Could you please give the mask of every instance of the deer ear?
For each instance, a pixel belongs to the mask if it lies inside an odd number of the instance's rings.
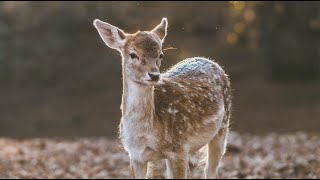
[[[167,29],[168,23],[167,18],[163,18],[160,24],[159,24],[152,30],[150,31],[154,33],[163,41],[167,34]]]
[[[123,30],[119,29],[119,28],[114,26],[110,24],[97,19],[95,19],[93,23],[93,24],[98,31],[99,34],[102,39],[108,47],[119,50],[120,49],[124,46],[126,38],[127,37]]]

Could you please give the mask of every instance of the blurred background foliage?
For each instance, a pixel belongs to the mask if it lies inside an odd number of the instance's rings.
[[[320,125],[320,2],[253,2],[232,1],[228,2],[173,2],[144,2],[140,1],[120,2],[82,1],[76,2],[47,2],[1,1],[0,9],[0,135],[14,137],[57,136],[115,136],[121,115],[120,106],[122,88],[120,54],[106,47],[92,24],[95,18],[101,19],[117,26],[132,34],[138,30],[150,30],[159,23],[162,17],[167,17],[169,22],[168,35],[164,44],[165,48],[174,47],[165,51],[166,59],[162,66],[162,71],[185,58],[195,56],[211,57],[221,64],[230,76],[234,92],[234,102],[231,129],[237,131],[255,133],[297,131],[319,132]]]

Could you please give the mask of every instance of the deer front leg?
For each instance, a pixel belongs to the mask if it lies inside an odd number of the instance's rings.
[[[167,161],[166,159],[167,169],[167,178],[180,179],[187,179],[188,169],[188,155],[186,154],[182,155],[179,155],[175,157],[171,158],[170,157]]]
[[[140,162],[135,160],[131,160],[130,163],[131,169],[133,173],[134,178],[139,179],[146,179],[147,173],[147,162]]]
[[[162,160],[154,161],[149,161],[148,165],[147,178],[148,179],[165,179],[166,166],[165,161],[163,158]]]

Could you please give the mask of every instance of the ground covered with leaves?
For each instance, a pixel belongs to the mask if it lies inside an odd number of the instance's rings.
[[[26,139],[21,140],[14,139],[2,138],[0,141],[0,178],[131,178],[128,159],[127,155],[122,148],[119,141],[106,138],[85,138],[63,139],[52,138]],[[304,133],[283,134],[251,135],[245,135],[233,132],[229,135],[229,143],[227,152],[223,159],[219,172],[220,178],[320,178],[320,137],[315,135],[308,135]],[[192,178],[203,178],[202,173],[203,167],[195,167],[192,173]]]

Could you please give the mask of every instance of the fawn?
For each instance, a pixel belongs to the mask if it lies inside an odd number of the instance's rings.
[[[166,178],[187,178],[189,157],[203,147],[207,147],[205,178],[218,178],[218,167],[226,148],[231,105],[231,90],[229,78],[218,64],[211,60],[199,57],[191,58],[182,61],[163,74],[159,70],[163,58],[162,45],[167,34],[167,18],[163,18],[160,24],[150,31],[139,31],[133,34],[126,33],[119,28],[108,23],[95,19],[93,23],[103,41],[107,46],[120,52],[122,57],[123,92],[121,105],[122,117],[119,127],[119,131],[122,143],[130,158],[130,166],[135,178],[145,178],[153,176],[153,169],[160,160],[166,163]]]

